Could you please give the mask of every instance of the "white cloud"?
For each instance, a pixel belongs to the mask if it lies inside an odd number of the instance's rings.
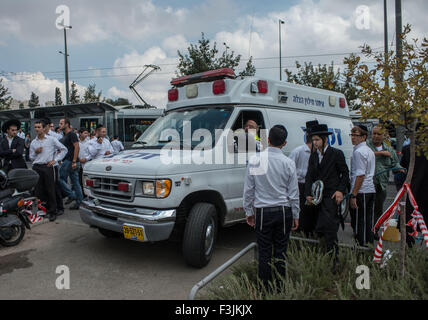
[[[30,73],[23,72],[11,75],[7,78],[2,76],[3,81],[3,85],[9,89],[9,92],[12,97],[17,100],[29,100],[32,91],[39,96],[39,101],[43,106],[46,101],[55,101],[55,88],[59,86],[62,96],[63,103],[65,103],[65,85],[63,81],[59,81],[55,79],[49,79],[42,72]],[[80,96],[82,97],[85,87],[77,84],[77,89]]]

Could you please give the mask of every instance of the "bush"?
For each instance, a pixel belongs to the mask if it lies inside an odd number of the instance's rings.
[[[262,288],[257,276],[257,262],[244,263],[232,268],[232,273],[213,282],[200,297],[201,299],[228,300],[293,299],[304,300],[313,299],[317,300],[336,299],[344,300],[393,299],[428,299],[428,256],[426,251],[416,247],[407,249],[406,266],[406,274],[404,278],[400,277],[399,258],[398,253],[394,253],[392,257],[382,269],[373,260],[373,250],[361,252],[356,249],[346,248],[340,248],[338,270],[336,274],[331,273],[332,258],[317,245],[312,245],[296,241],[291,241],[288,250],[286,276],[281,278],[277,287],[274,283],[271,293]],[[370,272],[370,290],[357,290],[356,285],[357,276],[356,267],[360,265],[366,265]]]

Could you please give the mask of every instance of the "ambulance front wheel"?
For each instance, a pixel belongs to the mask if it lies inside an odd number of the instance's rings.
[[[217,235],[218,225],[217,214],[215,206],[209,203],[204,203],[196,203],[192,208],[189,214],[185,228],[183,240],[183,253],[186,263],[194,267],[201,268],[208,264],[212,255]]]

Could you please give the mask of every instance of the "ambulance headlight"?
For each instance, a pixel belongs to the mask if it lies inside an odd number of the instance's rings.
[[[144,195],[149,196],[154,196],[155,194],[155,185],[153,181],[143,181],[142,184],[142,190]]]

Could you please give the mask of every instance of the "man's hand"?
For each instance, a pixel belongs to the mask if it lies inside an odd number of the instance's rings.
[[[353,209],[358,209],[357,203],[357,199],[355,198],[351,198],[350,201],[350,207]]]
[[[102,144],[102,139],[100,136],[97,140],[97,143]]]
[[[385,151],[381,151],[381,155],[388,157],[391,157],[391,153],[389,151],[383,150]]]
[[[306,198],[307,202],[312,204],[312,203],[314,199],[312,196],[307,196]]]
[[[248,225],[252,227],[256,226],[255,225],[255,219],[254,215],[250,216],[246,216],[246,220]]]
[[[15,153],[16,151],[16,149],[12,149],[12,152]]]
[[[76,162],[73,162],[72,165],[72,170],[75,170],[77,166]]]
[[[49,167],[52,167],[56,162],[57,161],[53,160],[47,163],[48,168]]]
[[[334,199],[334,198],[336,199],[336,203],[339,204],[342,202],[343,198],[343,193],[339,191],[336,191],[331,198]]]
[[[80,163],[86,163],[87,161],[87,159],[85,158],[79,158]]]
[[[293,219],[293,226],[291,230],[293,230],[293,231],[297,229],[299,226],[299,219]]]
[[[40,147],[36,149],[35,148],[35,153],[38,154],[42,152],[43,148],[44,147]]]
[[[110,155],[110,151],[108,149],[105,153],[105,155]]]

